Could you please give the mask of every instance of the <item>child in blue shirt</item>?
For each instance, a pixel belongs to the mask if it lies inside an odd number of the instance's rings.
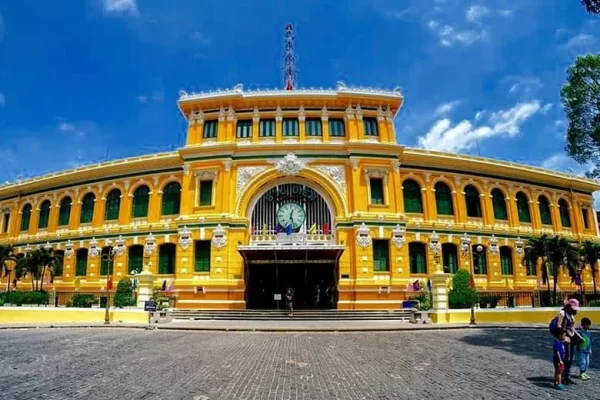
[[[562,375],[564,370],[565,348],[564,344],[565,338],[565,332],[561,331],[556,334],[554,338],[553,347],[553,354],[554,376],[554,387],[559,390],[563,391],[567,390],[566,386],[562,382]]]
[[[578,347],[579,365],[580,373],[579,378],[585,381],[590,379],[589,375],[587,375],[587,370],[589,366],[590,358],[592,351],[592,335],[590,330],[591,324],[591,320],[585,316],[581,321],[581,329],[579,333],[582,339],[582,340]]]

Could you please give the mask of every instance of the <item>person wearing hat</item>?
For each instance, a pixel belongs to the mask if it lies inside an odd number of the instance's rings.
[[[570,384],[574,382],[570,379],[570,371],[573,360],[575,348],[580,342],[582,340],[575,328],[575,316],[579,308],[579,301],[573,298],[568,300],[558,314],[557,319],[557,331],[552,333],[556,336],[561,332],[564,332],[565,336],[565,349],[564,366],[562,383],[566,384]]]

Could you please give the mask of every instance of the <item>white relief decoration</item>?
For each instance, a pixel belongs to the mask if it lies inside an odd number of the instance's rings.
[[[226,172],[229,172],[231,168],[231,161],[224,161],[224,168]]]
[[[238,198],[246,187],[252,178],[264,171],[267,168],[263,166],[256,166],[254,167],[242,167],[238,168],[237,174],[236,193]]]
[[[395,172],[399,172],[400,171],[401,163],[400,161],[394,161],[392,165],[393,165],[393,169]]]
[[[362,109],[361,108],[359,103],[356,107],[356,118],[360,121],[364,120],[363,119]]]
[[[345,168],[342,166],[324,165],[321,165],[314,167],[319,171],[325,174],[333,181],[340,191],[340,192],[345,199],[346,195],[346,189]]]
[[[278,160],[271,161],[275,166],[277,170],[285,175],[289,176],[296,175],[301,171],[306,168],[306,161],[299,159],[294,153],[290,152],[283,158]]]
[[[498,240],[495,236],[493,233],[489,241],[489,249],[490,253],[494,254],[498,254],[499,252]]]
[[[321,120],[324,122],[328,121],[328,111],[326,106],[323,106],[322,110],[321,111]]]
[[[255,106],[253,113],[253,123],[258,123],[260,120],[260,116],[259,109],[256,107]]]
[[[188,164],[184,164],[183,167],[183,171],[185,175],[188,175],[190,171],[190,166]]]
[[[219,122],[223,122],[225,119],[226,115],[224,107],[221,107],[220,109],[219,116],[218,118]]]
[[[114,250],[114,251],[117,256],[121,256],[124,254],[126,246],[125,245],[125,240],[122,235],[121,236],[120,234],[115,243]]]
[[[223,248],[227,243],[227,238],[226,233],[224,229],[221,224],[218,224],[213,233],[211,241],[212,245],[217,248]]]
[[[178,242],[181,247],[183,250],[187,250],[193,243],[192,234],[190,230],[189,230],[187,226],[184,226],[183,228],[179,230],[178,235],[179,233],[179,237]]]
[[[402,248],[406,241],[405,234],[405,229],[401,226],[398,223],[394,229],[393,228],[392,235],[392,242],[396,247],[398,249]]]
[[[471,240],[467,235],[465,232],[461,238],[461,253],[463,257],[467,257],[468,256],[470,252]]]
[[[357,231],[356,237],[356,241],[358,245],[362,248],[365,248],[370,246],[372,242],[372,238],[370,233],[370,229],[367,227],[365,223],[362,223]]]
[[[516,253],[520,256],[523,256],[524,252],[525,245],[523,241],[520,237],[517,237],[516,241],[515,242],[515,249]]]
[[[149,256],[155,253],[157,249],[157,247],[155,239],[152,233],[150,233],[148,237],[145,240],[144,253],[148,256]]]
[[[230,106],[228,109],[227,116],[227,120],[230,121],[234,121],[236,120],[235,113],[234,109]]]
[[[99,257],[101,253],[101,249],[98,247],[98,243],[95,238],[91,238],[93,239],[90,242],[88,251],[88,255],[93,258]]]
[[[439,235],[434,231],[433,231],[429,239],[429,247],[432,252],[437,255],[441,251],[441,247]]]
[[[215,181],[216,181],[218,174],[219,173],[215,170],[202,170],[204,171],[199,171],[195,173],[195,176],[201,180],[206,181],[210,180]]]
[[[306,117],[306,115],[305,110],[303,106],[300,106],[299,112],[298,115],[298,120],[301,121],[305,121]]]
[[[277,106],[276,113],[276,120],[277,122],[281,122],[283,118],[282,114],[282,110],[280,106]]]
[[[69,239],[66,244],[64,253],[65,257],[70,258],[74,256],[74,246],[71,240]]]
[[[381,106],[379,106],[377,110],[377,119],[380,123],[381,122],[383,121],[385,117],[384,112]]]

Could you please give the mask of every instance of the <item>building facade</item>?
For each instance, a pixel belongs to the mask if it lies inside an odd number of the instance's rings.
[[[63,268],[48,287],[59,292],[99,292],[106,287],[109,272],[115,281],[124,276],[132,277],[146,266],[156,275],[157,283],[170,287],[178,308],[281,308],[280,296],[287,287],[295,288],[299,308],[394,309],[407,295],[407,286],[416,280],[424,281],[435,271],[455,272],[459,267],[472,270],[479,290],[536,289],[541,275],[537,268],[524,268],[522,260],[525,242],[529,236],[547,233],[563,235],[572,240],[598,239],[598,224],[591,194],[600,188],[593,181],[533,167],[494,160],[405,147],[395,142],[394,119],[404,100],[399,92],[347,88],[341,84],[334,90],[244,91],[241,85],[230,91],[195,94],[180,93],[178,106],[189,124],[186,145],[178,151],[108,162],[0,186],[0,244],[12,244],[20,254],[36,246],[51,246],[63,255]],[[112,270],[102,256],[114,245],[115,258]],[[560,288],[570,285],[568,278],[561,275]],[[586,272],[583,279],[591,286],[591,276]]]

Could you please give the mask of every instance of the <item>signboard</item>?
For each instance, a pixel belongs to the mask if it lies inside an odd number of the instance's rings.
[[[277,301],[281,301],[282,299],[282,295],[280,294],[274,294],[274,300]]]
[[[157,306],[156,302],[152,300],[147,300],[149,301],[145,301],[144,307],[144,311],[151,312],[155,312],[157,308]]]

